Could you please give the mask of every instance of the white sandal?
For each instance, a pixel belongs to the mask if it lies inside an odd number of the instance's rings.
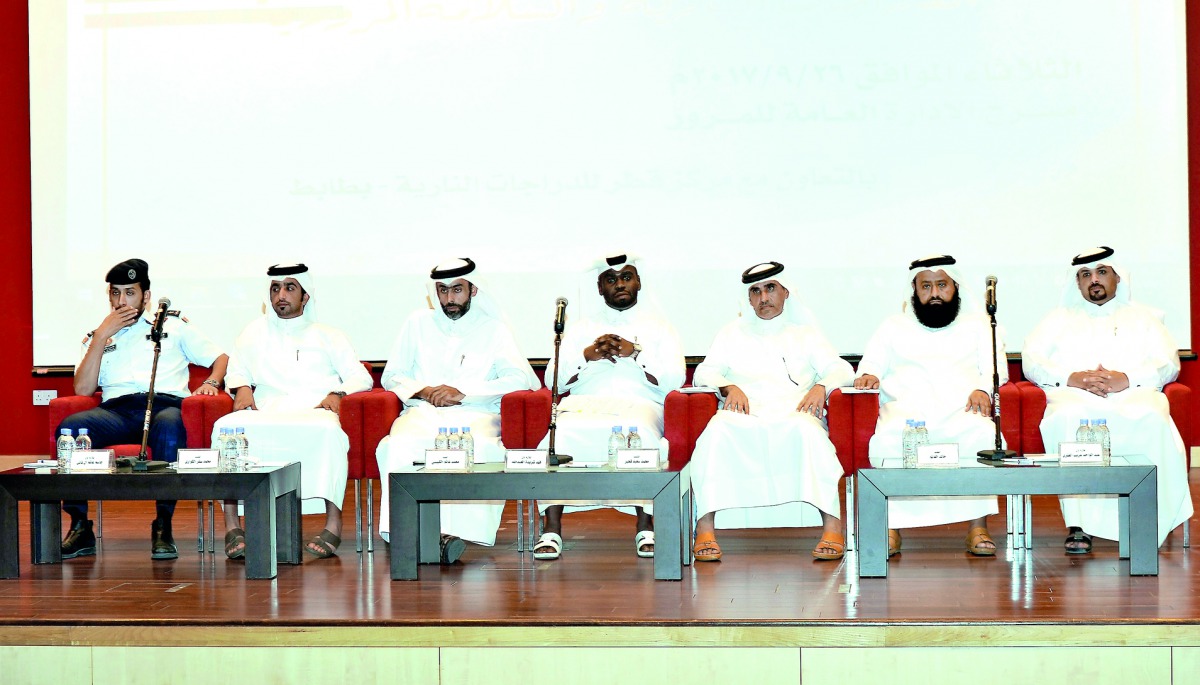
[[[635,550],[638,557],[645,558],[654,558],[654,550],[644,551],[640,548],[645,545],[655,546],[655,535],[653,530],[644,530],[638,532],[635,538]]]
[[[561,536],[555,533],[549,532],[542,533],[534,547],[534,552],[533,556],[535,560],[556,560],[560,558],[563,544]],[[537,549],[551,548],[550,552],[538,552]]]

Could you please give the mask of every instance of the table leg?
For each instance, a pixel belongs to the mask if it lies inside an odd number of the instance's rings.
[[[0,489],[0,578],[7,579],[19,577],[19,545],[17,500],[6,489]]]
[[[32,564],[57,564],[62,562],[61,549],[61,502],[57,501],[31,501],[30,505]]]
[[[417,580],[417,573],[419,543],[418,506],[416,500],[393,478],[390,482],[390,552],[389,559],[392,580]],[[390,474],[384,474],[384,478],[391,478]]]
[[[682,580],[682,523],[683,517],[679,476],[676,474],[669,482],[654,498],[655,526],[655,554],[654,559],[655,579],[660,580]]]
[[[302,550],[303,546],[301,516],[301,502],[299,492],[294,490],[278,495],[275,499],[275,522],[276,558],[277,562],[295,565],[302,563]]]
[[[275,532],[277,527],[276,516],[276,505],[269,478],[263,478],[250,494],[244,500],[245,511],[246,551],[245,555],[246,577],[250,579],[267,579],[277,577],[277,554]]]
[[[418,506],[420,563],[433,564],[440,563],[441,557],[440,538],[441,534],[440,519],[440,502],[421,502]]]
[[[1122,495],[1118,495],[1118,556],[1122,559],[1128,559],[1130,555],[1130,539],[1129,500],[1128,496]]]
[[[695,525],[695,514],[691,487],[683,488],[681,510],[683,514],[682,534],[681,538],[683,561],[684,566],[690,566],[693,562],[693,537]]]
[[[858,563],[860,577],[887,577],[888,526],[887,513],[887,499],[864,471],[858,473],[857,494],[859,538]]]
[[[1130,551],[1130,575],[1158,575],[1158,519],[1157,478],[1156,469],[1152,469],[1145,479],[1131,492],[1128,498],[1128,510],[1125,514],[1123,528],[1127,528]]]

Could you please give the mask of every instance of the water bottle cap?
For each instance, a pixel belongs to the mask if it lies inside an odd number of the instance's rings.
[[[916,425],[916,420],[912,419],[907,419],[906,421],[906,425],[910,427],[912,427]]]
[[[1096,422],[1100,425],[1106,425],[1106,419],[1100,419]]]
[[[469,433],[470,431],[470,427],[463,427],[462,430],[463,433]]]
[[[612,432],[615,433],[620,433],[622,428],[621,426],[613,426],[612,428]]]
[[[245,432],[245,429],[242,427],[238,427],[234,430],[237,434],[241,434]]]
[[[1088,425],[1088,420],[1086,419],[1080,419],[1079,423],[1080,423],[1081,426],[1084,426]]]
[[[70,436],[73,432],[68,428],[64,428],[60,429],[60,435]]]
[[[632,433],[636,433],[637,431],[637,427],[635,426],[631,426],[630,428],[630,432]]]
[[[79,431],[79,435],[82,436],[88,435],[88,429],[86,428],[80,428]]]
[[[448,429],[445,427],[439,427],[438,431],[442,434],[448,433],[447,432]]]

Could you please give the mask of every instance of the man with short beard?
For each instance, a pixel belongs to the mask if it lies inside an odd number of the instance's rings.
[[[424,462],[425,450],[432,449],[439,428],[469,428],[474,439],[475,463],[502,462],[505,453],[500,440],[500,407],[502,395],[515,391],[537,389],[540,385],[527,359],[520,353],[498,304],[472,260],[463,257],[439,264],[431,272],[428,284],[430,302],[437,301],[439,307],[418,309],[405,322],[390,353],[381,380],[384,389],[396,393],[405,408],[376,450],[384,487],[379,531],[386,540],[390,534],[388,473],[411,472]],[[442,503],[442,563],[453,563],[464,552],[466,541],[493,546],[504,506],[503,500],[466,503]]]
[[[899,456],[906,419],[924,420],[932,443],[958,443],[961,454],[973,454],[978,450],[995,446],[991,404],[992,368],[991,328],[988,319],[971,305],[976,299],[962,296],[962,280],[953,256],[939,255],[913,261],[909,268],[911,293],[903,312],[887,318],[872,337],[859,365],[855,388],[880,390],[880,411],[875,434],[870,441],[869,454],[872,466],[881,467],[884,458]],[[994,556],[996,547],[986,528],[986,516],[999,512],[996,497],[889,498],[889,556],[900,551],[901,539],[897,529],[969,521],[965,547],[976,556]],[[1000,382],[1007,382],[1007,365],[999,364]],[[997,337],[999,359],[1005,359],[1003,341]]]
[[[1194,513],[1188,487],[1184,444],[1171,416],[1162,387],[1176,378],[1180,369],[1177,348],[1156,310],[1130,300],[1130,272],[1115,262],[1113,248],[1099,247],[1075,256],[1058,308],[1051,311],[1028,336],[1022,356],[1025,376],[1045,390],[1048,404],[1040,428],[1046,450],[1056,450],[1059,442],[1074,440],[1080,420],[1105,419],[1110,430],[1112,454],[1143,454],[1157,466],[1158,500],[1158,543]],[[1067,554],[1084,554],[1092,550],[1092,535],[1116,540],[1120,534],[1116,496],[1064,496],[1059,499],[1069,534],[1064,544]]]

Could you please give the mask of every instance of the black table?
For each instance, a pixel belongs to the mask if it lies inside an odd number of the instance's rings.
[[[956,496],[1074,494],[1115,494],[1119,496],[1120,535],[1118,556],[1129,559],[1129,575],[1158,575],[1158,512],[1156,467],[1142,456],[1113,457],[1111,466],[1060,466],[1056,463],[1017,467],[984,465],[971,461],[958,468],[886,468],[892,464],[900,465],[900,459],[885,459],[885,468],[859,469],[858,474],[858,517],[859,537],[858,564],[860,577],[887,577],[887,498],[895,496]]]
[[[32,469],[19,468],[0,472],[0,579],[19,578],[18,500],[28,500],[30,505],[32,563],[37,564],[61,564],[61,501],[66,500],[170,500],[179,499],[212,500],[240,499],[245,502],[246,556],[246,576],[252,579],[269,579],[277,576],[277,563],[301,564],[300,464],[292,463],[282,466],[261,467],[251,471],[234,473],[161,471],[148,473],[39,473]]]
[[[655,578],[659,580],[681,580],[683,564],[690,564],[690,546],[683,536],[690,536],[691,496],[688,466],[678,471],[623,471],[561,467],[544,472],[503,472],[503,464],[480,464],[470,473],[450,473],[424,470],[413,472],[389,474],[391,530],[390,560],[392,580],[417,580],[418,563],[437,563],[440,559],[440,500],[653,500],[656,538],[654,565]]]

